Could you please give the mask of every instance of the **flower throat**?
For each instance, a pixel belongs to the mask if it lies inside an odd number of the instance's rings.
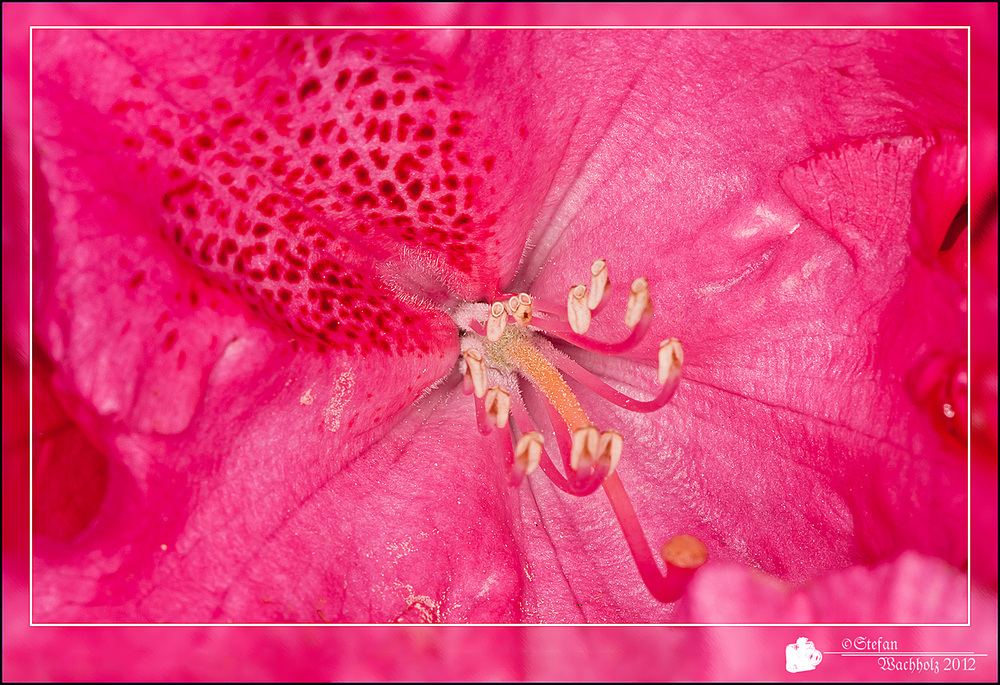
[[[542,300],[524,293],[499,295],[492,304],[469,304],[453,314],[463,334],[462,361],[465,394],[474,396],[478,427],[484,435],[495,429],[511,433],[509,484],[514,487],[539,468],[562,491],[576,497],[589,496],[602,487],[609,499],[644,584],[657,600],[669,603],[681,598],[694,571],[708,560],[705,545],[692,535],[676,535],[659,549],[667,573],[660,571],[624,486],[615,469],[623,455],[624,439],[615,429],[600,430],[587,415],[565,378],[570,377],[609,402],[635,412],[652,412],[668,403],[680,383],[684,352],[678,339],[663,340],[658,349],[658,392],[652,400],[639,400],[618,392],[556,347],[553,341],[605,355],[618,355],[634,349],[645,337],[651,325],[653,310],[646,279],[638,278],[631,284],[624,320],[631,333],[619,342],[603,342],[586,336],[592,319],[603,310],[610,288],[607,265],[604,259],[593,262],[589,287],[583,284],[570,287],[566,306]],[[557,468],[524,398],[538,399],[532,406],[543,405],[557,443],[562,469]]]

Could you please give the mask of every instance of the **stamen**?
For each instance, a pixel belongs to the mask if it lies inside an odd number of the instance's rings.
[[[502,429],[507,426],[511,403],[510,396],[507,392],[497,386],[489,389],[485,395],[485,410],[487,419],[490,424]]]
[[[587,299],[587,306],[593,313],[603,301],[609,285],[609,279],[607,266],[605,259],[599,259],[594,262],[591,267],[591,277],[590,286]]]
[[[609,473],[608,463],[601,462],[591,470],[589,474],[583,475],[573,471],[569,471],[569,478],[565,478],[556,469],[551,459],[543,452],[546,458],[541,464],[543,471],[550,480],[567,494],[578,497],[587,497],[598,490]]]
[[[567,318],[572,331],[581,335],[585,333],[589,328],[591,320],[591,312],[587,305],[587,290],[585,285],[578,285],[571,288],[569,292],[567,308]]]
[[[479,336],[486,337],[487,333],[486,328],[481,324],[478,321],[472,320],[467,323],[469,328]]]
[[[557,314],[561,316],[565,309],[560,305],[535,297],[530,296],[526,293],[520,293],[518,294],[504,294],[499,297],[509,297],[508,302],[508,308],[513,313],[513,307],[522,305],[522,300],[519,298],[526,298],[527,303],[531,305],[532,309],[549,314]],[[516,305],[513,303],[516,298],[518,301]]]
[[[606,355],[618,355],[631,350],[637,346],[644,338],[651,326],[652,318],[652,308],[648,307],[643,313],[638,323],[627,338],[619,342],[609,343],[590,339],[574,333],[567,325],[562,323],[537,320],[533,325],[537,328],[556,336],[582,349]]]
[[[654,411],[664,406],[677,390],[681,377],[683,354],[673,356],[667,375],[667,381],[654,399],[647,401],[638,400],[625,395],[610,387],[606,383],[583,367],[567,357],[561,356],[555,356],[554,363],[559,370],[583,384],[600,396],[619,406],[633,411],[644,412]],[[680,343],[676,341],[678,348]]]
[[[625,320],[625,324],[630,328],[635,327],[639,322],[647,308],[651,308],[647,281],[643,276],[634,280],[631,285],[629,298],[626,309]]]
[[[530,324],[532,319],[533,307],[533,299],[526,293],[521,293],[508,299],[508,308],[512,317],[514,318],[515,324],[522,327]]]
[[[631,502],[617,474],[613,474],[604,480],[603,486],[620,524],[631,553],[646,587],[655,598],[662,602],[674,602],[682,596],[695,570],[707,561],[708,553],[703,543],[692,535],[680,535],[670,540],[661,550],[661,555],[667,566],[666,576],[661,575]]]
[[[473,392],[477,398],[483,398],[486,392],[487,376],[486,369],[481,352],[473,347],[462,352],[466,363],[466,371],[465,375],[466,389],[471,384]]]
[[[573,471],[577,471],[584,467],[589,467],[596,463],[599,439],[599,433],[594,425],[588,425],[576,429],[573,433],[572,445],[570,453],[570,466]]]
[[[544,446],[541,452],[541,468],[544,473],[554,485],[568,494],[579,497],[589,496],[597,490],[609,473],[608,465],[602,462],[593,471],[589,476],[583,477],[568,468],[568,460],[566,460],[567,470],[571,479],[566,478],[556,467]],[[530,431],[534,430],[531,420],[519,396],[515,395],[512,399],[512,411],[519,429]],[[556,431],[559,447],[564,457],[568,452],[568,434],[564,431]],[[545,402],[554,426],[560,423],[561,419],[549,402]]]
[[[614,472],[621,457],[623,446],[623,437],[616,431],[612,430],[602,431],[597,450],[597,455],[598,463],[608,462],[608,475]]]
[[[683,349],[680,341],[675,338],[672,338],[661,342],[658,354],[658,382],[662,385],[666,383],[674,374],[679,377],[683,364]]]
[[[614,472],[621,457],[623,442],[622,436],[616,431],[612,430],[599,433],[594,426],[584,426],[573,433],[569,464],[571,470],[577,472],[604,463],[608,475]]]
[[[494,302],[491,307],[489,316],[486,327],[486,337],[491,342],[497,342],[502,336],[506,328],[508,316],[506,308],[502,302]]]
[[[535,430],[522,435],[516,445],[514,453],[514,470],[518,471],[520,478],[531,474],[538,466],[540,462],[544,443],[544,436]]]

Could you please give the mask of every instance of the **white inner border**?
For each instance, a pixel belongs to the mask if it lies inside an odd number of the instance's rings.
[[[29,250],[33,244],[33,133],[33,90],[34,84],[33,41],[35,29],[64,30],[229,30],[239,31],[260,30],[334,30],[385,31],[486,30],[498,31],[515,30],[550,31],[557,30],[602,30],[606,31],[637,30],[649,31],[658,30],[792,30],[801,31],[824,30],[966,30],[967,72],[966,139],[971,133],[971,25],[949,26],[835,26],[831,25],[803,26],[776,25],[746,26],[719,25],[715,26],[467,26],[188,26],[181,25],[143,26],[88,25],[74,26],[31,25],[29,47],[29,157],[28,176]],[[89,624],[34,623],[33,615],[33,467],[28,470],[29,506],[29,572],[28,593],[30,626],[219,626],[390,626],[396,624],[336,623],[229,623],[225,624],[209,623],[99,623]],[[966,568],[967,617],[965,623],[895,624],[819,623],[806,625],[820,627],[971,627],[971,409],[967,413],[966,439],[967,473],[967,563],[970,568]],[[504,624],[484,623],[444,624],[405,624],[400,627],[426,626],[476,626],[491,627],[514,626],[618,626],[711,627],[798,627],[803,625],[795,623],[743,623],[701,624],[679,623],[657,624]],[[967,204],[969,208],[969,223],[965,231],[967,253],[971,254],[971,149],[967,155]],[[29,331],[34,332],[34,285],[33,262],[29,253]],[[34,456],[34,415],[33,392],[29,391],[29,456]],[[969,356],[971,341],[971,305],[966,311],[967,360]],[[33,348],[29,339],[29,388],[33,386]],[[971,268],[967,268],[966,292],[971,293]],[[970,652],[948,652],[954,654],[973,656]],[[895,652],[884,652],[879,655],[903,655]],[[972,373],[970,364],[966,373]]]

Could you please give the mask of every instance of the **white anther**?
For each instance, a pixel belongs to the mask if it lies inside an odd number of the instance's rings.
[[[681,342],[675,338],[671,338],[660,343],[658,355],[658,381],[661,385],[666,383],[669,378],[680,373],[683,365],[683,350]]]
[[[681,368],[684,364],[684,349],[681,345],[681,341],[676,338],[671,338],[660,343],[660,351],[657,357],[656,379],[662,386],[672,376],[680,374]]]
[[[476,397],[480,398],[484,397],[486,391],[487,377],[486,369],[481,352],[474,348],[463,351],[463,357],[466,363],[466,375],[470,379],[473,386],[473,391]]]
[[[579,470],[581,466],[588,466],[592,464],[596,461],[599,441],[599,434],[596,428],[592,425],[587,425],[576,429],[573,434],[571,451],[570,456],[570,466],[575,471]]]
[[[631,285],[630,292],[625,315],[625,324],[630,328],[634,328],[640,320],[643,314],[650,305],[650,301],[647,281],[643,276],[634,280]]]
[[[601,303],[607,291],[609,280],[608,271],[605,259],[599,259],[594,262],[591,267],[591,274],[590,287],[588,291],[587,302],[588,309],[593,310]]]
[[[507,426],[510,409],[510,395],[505,391],[498,387],[493,387],[486,392],[485,399],[485,408],[488,415],[498,428],[504,428]]]
[[[502,302],[494,302],[490,310],[486,328],[486,336],[489,341],[494,342],[498,341],[502,336],[506,328],[508,316],[505,306]]]
[[[533,311],[533,303],[531,297],[526,293],[521,293],[509,299],[507,304],[508,310],[515,320],[515,324],[519,326],[525,326],[531,323]]]
[[[585,285],[576,285],[570,289],[568,299],[567,312],[567,316],[571,329],[576,333],[580,335],[585,334],[589,328],[591,320],[591,312],[587,305],[587,290]]]
[[[538,466],[540,462],[542,449],[544,442],[544,436],[535,431],[523,434],[519,440],[515,448],[515,460],[524,463],[524,475],[530,475]]]
[[[604,460],[606,457],[609,461],[609,470],[608,475],[614,472],[621,458],[623,443],[623,438],[617,431],[611,430],[601,432],[597,450],[598,460]]]

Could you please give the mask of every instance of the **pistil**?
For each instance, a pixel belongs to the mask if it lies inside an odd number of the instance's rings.
[[[551,402],[570,430],[587,425],[590,421],[573,392],[557,369],[537,349],[519,336],[512,340],[506,350],[506,356],[539,390]]]
[[[655,598],[662,602],[675,602],[682,596],[694,572],[707,561],[708,552],[703,543],[692,535],[682,535],[674,537],[661,548],[661,555],[667,567],[667,575],[661,575],[633,506],[617,474],[612,474],[604,481],[603,486],[623,531],[627,543],[644,583]]]

